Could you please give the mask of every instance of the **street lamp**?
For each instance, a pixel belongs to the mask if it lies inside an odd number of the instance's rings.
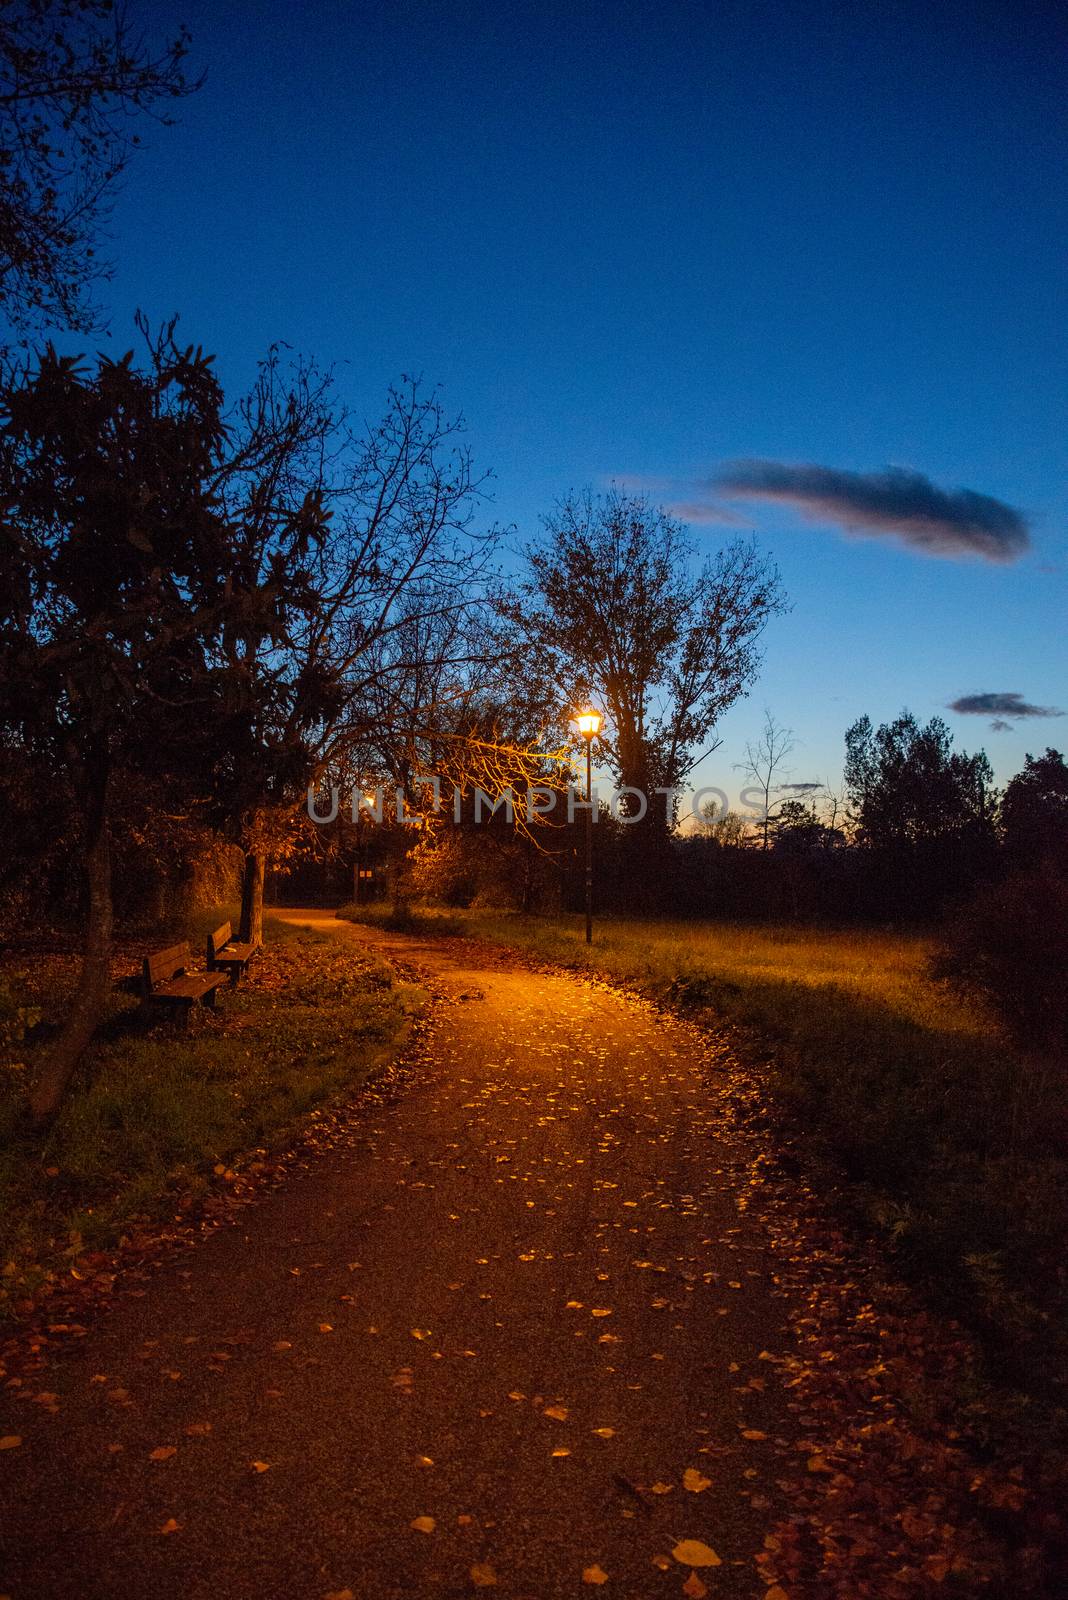
[[[586,821],[585,904],[586,922],[586,944],[592,944],[592,892],[593,810],[592,787],[592,744],[602,725],[602,717],[599,712],[589,709],[575,714],[574,722],[586,743],[586,797],[588,806]]]
[[[359,905],[362,899],[363,855],[362,845],[364,818],[364,809],[363,804],[358,804],[356,812],[356,857],[354,869],[354,902]],[[374,796],[366,791],[362,796],[362,800],[369,808],[373,802]]]

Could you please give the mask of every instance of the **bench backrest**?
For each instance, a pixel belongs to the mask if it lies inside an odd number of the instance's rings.
[[[155,986],[167,982],[177,974],[185,972],[190,962],[190,949],[188,941],[157,952],[145,957],[143,965],[144,986],[149,994]]]
[[[208,961],[209,967],[221,950],[229,943],[232,936],[231,922],[227,921],[208,936]]]

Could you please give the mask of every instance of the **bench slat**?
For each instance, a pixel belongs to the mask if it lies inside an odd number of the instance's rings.
[[[182,975],[153,991],[152,999],[165,999],[190,1000],[195,999],[219,987],[228,980],[225,974],[212,973]]]
[[[191,960],[189,943],[185,942],[154,953],[145,958],[143,971],[147,986],[150,990],[160,983],[165,983],[188,966]]]

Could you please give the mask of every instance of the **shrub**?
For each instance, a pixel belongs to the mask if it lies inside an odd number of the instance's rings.
[[[935,974],[989,1001],[1017,1045],[1027,1053],[1068,1059],[1068,986],[1064,980],[1068,965],[1068,878],[1058,872],[1031,870],[1011,875],[999,883],[985,887],[959,912],[946,931],[943,947],[935,961]]]

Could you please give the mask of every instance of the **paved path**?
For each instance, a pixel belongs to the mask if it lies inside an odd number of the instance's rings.
[[[0,1455],[0,1592],[15,1599],[314,1600],[349,1592],[361,1600],[470,1595],[482,1587],[525,1600],[602,1593],[623,1600],[675,1595],[762,1596],[752,1560],[775,1513],[773,1440],[745,1439],[743,1431],[787,1435],[790,1424],[760,1352],[774,1345],[784,1310],[771,1296],[771,1265],[737,1205],[735,1162],[708,1109],[699,1036],[642,1005],[575,977],[539,975],[421,940],[385,941],[424,971],[443,998],[424,1061],[404,1096],[355,1122],[350,1137],[196,1248],[153,1273],[141,1298],[123,1295],[90,1335],[39,1380],[56,1405],[4,1405],[0,1435],[18,1429],[24,1446]],[[682,1539],[710,1546],[722,1564],[695,1572],[670,1556]],[[292,913],[347,939],[368,936],[319,912]]]

